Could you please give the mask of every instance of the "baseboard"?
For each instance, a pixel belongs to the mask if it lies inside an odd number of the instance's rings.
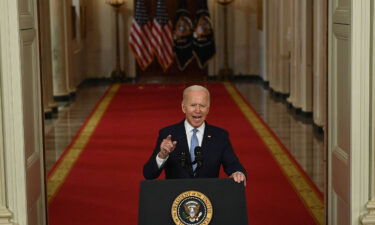
[[[100,77],[102,78],[87,78],[80,83],[77,88],[80,88],[90,86],[95,86],[99,84],[107,83],[109,83],[107,84],[112,83],[112,79],[110,78],[104,77]]]
[[[72,99],[71,98],[70,94],[66,95],[56,96],[53,97],[55,102],[68,102]]]
[[[315,137],[316,137],[320,140],[324,140],[324,127],[320,126],[319,126],[315,123],[313,123],[313,128]]]

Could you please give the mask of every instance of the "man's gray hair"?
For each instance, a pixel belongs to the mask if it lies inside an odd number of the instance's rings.
[[[183,94],[183,104],[185,100],[188,93],[188,92],[193,91],[203,91],[207,93],[208,99],[209,104],[210,102],[210,93],[207,88],[204,87],[199,85],[194,85],[190,86],[184,89]]]

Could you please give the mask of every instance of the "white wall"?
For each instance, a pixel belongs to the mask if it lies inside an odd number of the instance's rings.
[[[260,75],[259,42],[259,31],[257,28],[257,0],[237,0],[227,6],[228,10],[227,18],[228,20],[228,55],[229,67],[234,70],[235,75]],[[223,6],[219,5],[216,1],[209,1],[208,3],[215,35],[216,49],[216,54],[209,63],[209,75],[211,76],[216,75],[223,66],[224,50],[223,25],[224,21],[223,14]]]
[[[116,54],[115,19],[115,12],[112,6],[108,5],[102,0],[91,0],[86,2],[86,29],[87,35],[85,41],[85,67],[84,72],[86,77],[90,78],[97,77],[109,77],[115,66],[116,59],[115,52]],[[134,60],[131,55],[128,46],[128,34],[133,12],[133,1],[126,1],[125,5],[122,6],[120,10],[119,20],[120,36],[119,43],[120,41],[120,54],[121,58],[120,60],[122,69],[125,69],[127,76],[133,77],[135,74]]]

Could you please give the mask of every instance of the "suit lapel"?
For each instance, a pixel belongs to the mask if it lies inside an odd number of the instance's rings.
[[[209,145],[211,144],[212,132],[210,125],[206,122],[205,127],[202,143],[202,150],[203,154],[207,154],[208,149],[210,149]]]
[[[184,123],[184,119],[182,122],[178,124],[177,130],[177,134],[176,137],[180,137],[179,142],[177,145],[180,145],[181,149],[179,150],[184,151],[185,151],[189,152],[189,148],[188,146],[186,133]]]

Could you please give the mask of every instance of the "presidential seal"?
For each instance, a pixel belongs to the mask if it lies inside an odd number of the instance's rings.
[[[192,191],[187,191],[182,193],[176,197],[172,205],[171,213],[173,220],[176,225],[208,225],[212,218],[213,214],[213,210],[211,202],[203,193],[196,191],[190,190]]]

